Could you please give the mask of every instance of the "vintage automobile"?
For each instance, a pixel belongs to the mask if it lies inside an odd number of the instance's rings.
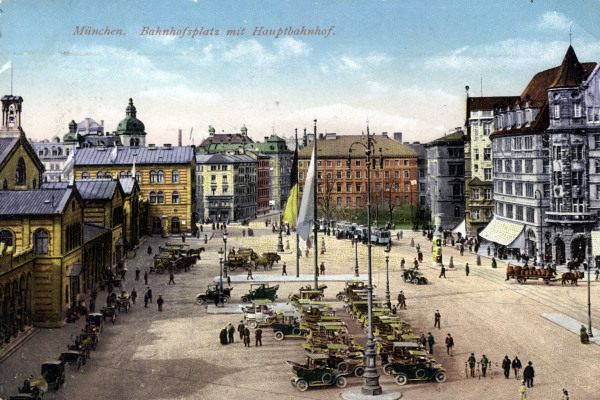
[[[337,296],[336,294],[336,300],[341,301],[345,300],[349,298],[351,293],[355,290],[366,290],[367,285],[366,285],[364,281],[360,280],[353,280],[349,281],[346,281],[344,291],[338,292]]]
[[[330,343],[326,345],[329,357],[328,362],[329,366],[345,373],[354,374],[357,378],[363,375],[365,370],[364,357],[364,351],[351,351],[348,345],[336,343]]]
[[[415,269],[406,269],[403,273],[403,278],[404,282],[407,282],[420,285],[427,284],[428,282],[427,278],[423,276],[421,272]]]
[[[87,317],[86,322],[86,326],[92,326],[92,325],[98,328],[98,332],[101,333],[103,329],[103,327],[104,317],[102,313],[89,313]]]
[[[76,365],[77,369],[86,364],[86,357],[85,352],[78,350],[71,350],[66,352],[61,353],[59,360],[63,363],[71,365]]]
[[[303,300],[310,300],[321,301],[324,296],[324,290],[328,287],[325,285],[320,285],[318,289],[312,289],[310,285],[300,288],[298,293],[294,293],[290,294],[288,298],[291,303],[297,303]]]
[[[244,319],[249,327],[253,329],[259,326],[264,327],[269,326],[277,319],[277,315],[273,309],[271,300],[265,299],[256,299],[258,300],[253,300],[251,306],[243,307]]]
[[[343,389],[347,384],[347,372],[341,372],[335,369],[329,368],[327,365],[328,355],[320,353],[307,354],[305,364],[301,364],[290,361],[286,362],[293,367],[294,376],[291,380],[292,385],[301,392],[305,391],[310,387],[336,386]]]
[[[271,326],[273,330],[274,334],[276,340],[283,340],[286,338],[304,338],[308,332],[308,329],[301,328],[295,316],[284,315],[281,320],[272,323]]]
[[[116,320],[117,314],[118,314],[117,309],[115,306],[106,306],[101,309],[101,312],[103,316],[104,320],[106,320],[106,318],[110,318],[111,322],[114,324]]]
[[[242,296],[242,302],[247,302],[260,299],[268,299],[274,302],[277,297],[277,291],[279,288],[279,284],[271,287],[267,284],[261,283],[259,284],[252,284],[248,294]]]
[[[200,305],[207,303],[215,303],[219,301],[220,286],[217,284],[211,284],[213,285],[208,285],[207,289],[205,293],[201,293],[196,296],[196,303]],[[229,301],[233,288],[225,287],[223,289],[223,303],[227,303]]]
[[[41,364],[41,373],[43,377],[46,382],[49,389],[54,391],[58,390],[60,386],[64,384],[65,380],[64,364],[60,361],[48,361]]]
[[[434,380],[439,383],[442,383],[446,381],[446,373],[444,368],[433,360],[425,356],[414,356],[406,360],[401,360],[388,363],[384,368],[384,372],[391,374],[395,379],[397,384],[404,385],[411,381],[413,382],[420,381],[424,382]]]

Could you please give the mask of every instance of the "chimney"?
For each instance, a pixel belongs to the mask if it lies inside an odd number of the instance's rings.
[[[394,132],[393,135],[394,140],[398,142],[402,143],[402,132]]]
[[[178,132],[178,146],[181,147],[182,145],[182,129],[179,129]]]
[[[103,127],[104,127],[104,120],[101,120],[100,122],[100,126]]]
[[[388,132],[382,132],[382,136],[387,138],[388,136]]]

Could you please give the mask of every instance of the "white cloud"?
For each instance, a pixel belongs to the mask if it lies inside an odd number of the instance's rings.
[[[311,50],[310,46],[306,43],[292,38],[285,38],[274,41],[273,50],[267,48],[255,39],[244,40],[239,42],[234,46],[226,50],[221,54],[224,61],[240,61],[249,62],[258,66],[262,66],[277,63],[292,58],[307,55]]]
[[[170,100],[171,101],[184,104],[205,103],[215,103],[222,99],[219,93],[212,92],[196,91],[185,85],[181,84],[176,85],[167,87],[157,87],[143,90],[139,93],[140,97],[147,98],[152,101],[157,100],[164,100],[167,94]]]
[[[298,56],[305,55],[309,54],[311,50],[310,46],[306,43],[302,41],[289,37],[284,37],[286,38],[279,39],[275,42],[275,46],[278,50],[278,54],[283,57],[290,56]]]
[[[380,66],[390,61],[391,57],[383,53],[371,53],[364,56],[344,54],[336,57],[332,57],[327,63],[334,67],[334,70],[338,72],[351,72],[365,70]],[[327,73],[331,71],[331,68],[327,67],[325,63],[321,63],[320,68],[322,72]]]
[[[545,13],[539,17],[536,25],[539,29],[546,30],[557,30],[567,32],[571,25],[572,25],[572,21],[568,19],[565,15],[556,11],[550,11]]]
[[[377,81],[367,81],[366,84],[367,89],[368,93],[374,96],[386,94],[390,91],[390,86],[387,85]]]

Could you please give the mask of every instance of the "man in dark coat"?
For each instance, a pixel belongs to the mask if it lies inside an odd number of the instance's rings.
[[[245,327],[244,330],[244,343],[245,347],[250,347],[250,331],[248,327]]]
[[[449,332],[448,334],[445,341],[447,349],[447,353],[448,355],[453,356],[453,352],[454,342],[453,338]]]
[[[438,327],[438,329],[441,329],[441,315],[437,309],[434,315],[434,327]]]
[[[444,277],[445,279],[446,277],[446,270],[444,265],[441,266],[441,271],[439,277],[440,278]]]
[[[533,382],[534,378],[534,369],[531,361],[529,361],[527,366],[524,368],[523,377],[528,388],[532,387],[534,386]]]
[[[146,270],[144,273],[144,284],[147,285],[148,285],[148,273]]]
[[[427,341],[429,349],[429,354],[433,354],[433,346],[435,343],[435,341],[433,336],[430,331],[429,333],[428,331]]]
[[[228,343],[234,343],[234,339],[235,329],[231,323],[230,322],[227,326],[228,338]]]
[[[242,320],[240,320],[240,322],[237,327],[237,330],[239,334],[240,340],[243,340],[244,336],[244,332],[245,326]]]
[[[220,332],[219,337],[221,345],[225,345],[228,344],[227,333],[227,332],[226,328],[223,328]]]
[[[511,365],[511,361],[507,355],[506,355],[502,363],[502,368],[504,372],[504,375],[506,379],[509,379]]]
[[[516,355],[512,362],[512,367],[514,371],[515,377],[517,380],[519,377],[519,373],[522,366],[521,362],[517,356]]]
[[[255,346],[262,346],[262,329],[258,328],[255,331]]]
[[[476,359],[473,352],[470,356],[468,359],[468,363],[470,371],[470,375],[471,377],[475,377],[475,373]]]

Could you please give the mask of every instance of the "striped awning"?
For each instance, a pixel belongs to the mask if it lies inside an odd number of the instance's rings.
[[[480,234],[481,237],[487,240],[504,246],[518,248],[524,247],[524,225],[494,218],[492,220]]]

